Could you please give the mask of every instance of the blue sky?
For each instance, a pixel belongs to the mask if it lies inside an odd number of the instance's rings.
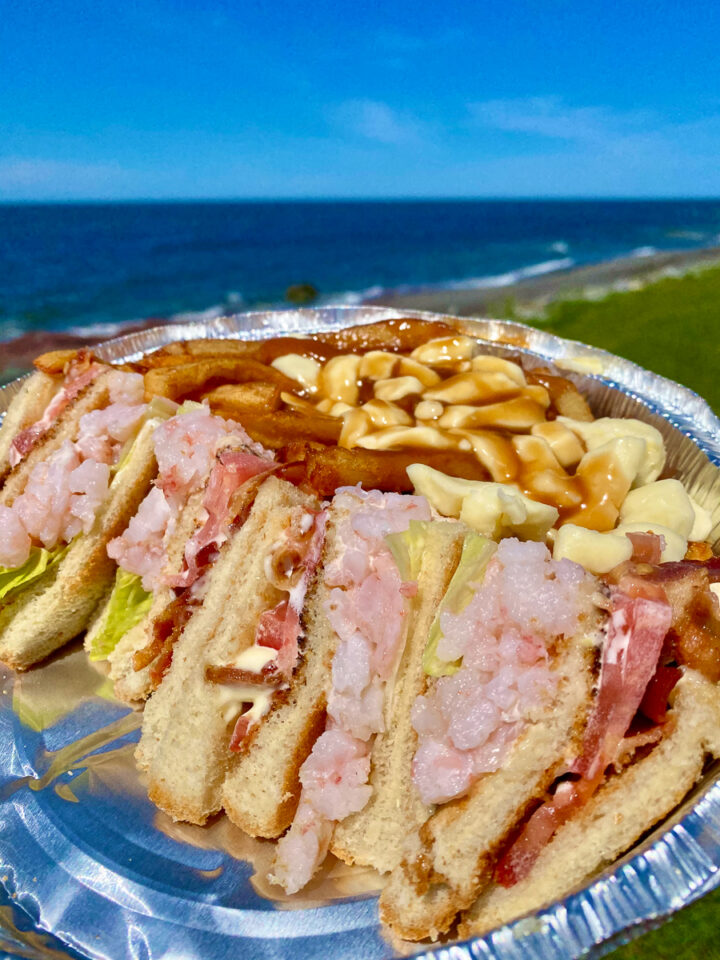
[[[0,199],[441,196],[720,196],[720,4],[638,0],[447,0],[441,3],[308,0],[304,3],[213,0],[0,0]]]

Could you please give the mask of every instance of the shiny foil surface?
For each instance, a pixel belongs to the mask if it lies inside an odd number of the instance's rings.
[[[681,807],[624,858],[561,901],[476,940],[423,948],[391,941],[378,925],[376,893],[380,880],[373,871],[348,867],[332,858],[303,894],[276,900],[261,879],[272,855],[271,844],[250,839],[220,815],[204,827],[174,823],[151,804],[132,758],[142,716],[116,701],[101,665],[89,663],[78,640],[38,668],[16,676],[0,666],[0,955],[39,958],[91,957],[106,960],[188,960],[192,958],[281,958],[371,960],[409,955],[446,960],[477,958],[570,958],[586,952],[598,956],[720,884],[720,766],[715,764]],[[114,339],[96,350],[103,360],[129,360],[170,341],[203,337],[238,337],[257,339],[283,333],[315,332],[395,317],[445,319],[482,342],[488,353],[523,357],[527,365],[553,363],[587,395],[597,415],[641,417],[659,427],[665,439],[669,467],[698,502],[712,511],[714,547],[720,548],[720,423],[705,402],[691,391],[606,352],[507,321],[458,319],[381,308],[349,307],[241,314],[204,323],[164,326]],[[0,412],[6,410],[19,382],[0,388]]]

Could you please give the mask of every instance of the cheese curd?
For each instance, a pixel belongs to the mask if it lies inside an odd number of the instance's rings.
[[[553,548],[553,556],[554,560],[567,559],[579,564],[592,573],[598,575],[606,573],[619,564],[630,559],[633,551],[632,543],[626,535],[615,532],[602,533],[572,524],[566,524],[556,533]]]
[[[587,422],[577,421],[560,415],[557,420],[573,431],[583,442],[589,452],[617,438],[635,437],[643,441],[645,445],[644,455],[640,464],[633,485],[639,486],[656,480],[664,468],[666,456],[662,435],[655,427],[634,418],[601,418]]]
[[[438,512],[446,516],[458,517],[479,533],[496,540],[510,536],[517,536],[526,540],[542,540],[558,518],[558,512],[554,507],[531,500],[511,485],[492,482],[465,480],[448,476],[424,464],[413,464],[408,469],[408,474],[417,492],[425,496]]]
[[[647,522],[659,523],[671,529],[687,541],[695,523],[695,511],[689,497],[680,481],[673,479],[665,479],[644,485],[629,492],[620,510],[621,523]]]
[[[303,388],[311,392],[316,390],[321,369],[320,363],[313,358],[295,354],[287,354],[273,360],[270,365],[288,377],[300,383]]]
[[[693,507],[695,517],[692,529],[691,530],[689,539],[693,541],[705,541],[710,534],[713,526],[712,519],[710,512],[699,504],[690,496],[690,501]]]

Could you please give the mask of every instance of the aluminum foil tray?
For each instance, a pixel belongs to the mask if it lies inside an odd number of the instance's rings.
[[[16,678],[6,669],[0,676],[0,951],[26,958],[88,958],[150,960],[296,957],[379,960],[418,950],[386,940],[377,923],[377,876],[332,862],[302,897],[270,900],[253,874],[261,875],[271,853],[269,844],[248,839],[221,816],[204,828],[174,824],[150,804],[131,758],[142,718],[114,700],[108,679],[88,663],[78,642],[38,668]],[[720,883],[720,766],[714,765],[684,804],[626,857],[556,904],[479,939],[415,952],[426,960],[468,960],[472,958],[570,958],[586,953],[597,956],[651,926]],[[575,380],[598,414],[642,417],[660,428],[665,438],[669,464],[697,500],[713,511],[713,543],[720,548],[720,423],[705,402],[691,391],[605,352],[511,322],[444,318],[483,341],[488,351],[504,355],[525,354],[528,364],[553,362]],[[241,314],[204,323],[159,327],[106,342],[96,352],[107,360],[129,360],[170,341],[198,337],[263,338],[281,332],[314,332],[399,316],[439,319],[436,314],[353,307]],[[0,389],[0,414],[18,389],[17,382]]]

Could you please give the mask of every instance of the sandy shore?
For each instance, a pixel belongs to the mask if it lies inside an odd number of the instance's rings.
[[[611,292],[636,289],[667,276],[679,276],[689,271],[720,264],[720,246],[698,250],[657,252],[647,256],[626,257],[529,278],[508,285],[458,289],[443,288],[398,294],[387,294],[365,302],[369,304],[389,306],[402,309],[418,309],[467,316],[507,316],[510,305],[515,316],[536,316],[542,313],[550,301],[573,298],[599,298]]]
[[[501,287],[481,287],[470,289],[440,288],[400,294],[387,294],[365,303],[404,309],[418,309],[467,316],[506,316],[510,306],[515,317],[539,316],[551,301],[575,297],[586,298],[599,298],[612,291],[635,289],[669,275],[679,276],[691,270],[720,264],[720,246],[698,250],[658,252],[644,257],[627,257],[530,278]],[[45,351],[91,345],[99,340],[60,331],[35,331],[3,344],[0,348],[0,382],[4,382],[30,369],[33,358]],[[129,332],[158,325],[161,321],[155,318],[144,323],[134,324],[122,332]]]

